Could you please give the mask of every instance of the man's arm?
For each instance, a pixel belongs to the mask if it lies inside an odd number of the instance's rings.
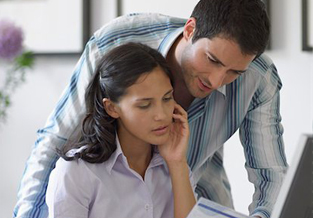
[[[258,88],[253,97],[247,114],[240,128],[240,138],[244,148],[249,181],[253,183],[255,187],[255,192],[253,196],[253,201],[249,208],[250,213],[254,216],[269,217],[271,213],[280,189],[285,173],[287,169],[287,165],[284,148],[283,137],[282,139],[283,129],[281,124],[280,107],[280,96],[281,82],[277,74],[277,71],[273,63],[268,68],[266,73],[260,83]]]
[[[93,72],[98,52],[94,37],[92,37],[86,46],[85,50],[75,68],[74,73],[68,86],[65,90],[56,107],[49,117],[45,126],[43,129],[38,130],[38,137],[33,148],[30,156],[27,161],[22,180],[21,181],[18,193],[18,201],[14,210],[14,217],[32,218],[47,217],[47,207],[45,201],[46,188],[51,170],[53,169],[58,158],[55,148],[61,148],[70,137],[78,126],[85,113],[85,105],[84,101],[85,89]]]

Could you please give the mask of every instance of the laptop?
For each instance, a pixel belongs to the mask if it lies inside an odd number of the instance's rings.
[[[273,210],[271,218],[313,218],[313,145],[313,135],[303,134],[301,137],[286,175]],[[201,197],[190,213],[187,218],[206,218],[210,217],[219,218],[246,218],[249,217],[230,208],[225,207],[209,200]]]
[[[271,216],[271,218],[313,218],[313,153],[313,135],[301,135],[300,141],[296,150],[289,168],[286,175]]]

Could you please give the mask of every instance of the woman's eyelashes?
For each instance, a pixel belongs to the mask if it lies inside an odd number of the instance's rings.
[[[163,101],[167,102],[173,99],[173,98],[172,94],[171,96],[165,97],[164,96]]]
[[[149,102],[143,103],[138,105],[137,107],[141,109],[147,109],[151,106],[152,102],[150,100]],[[172,99],[173,101],[173,97],[172,95],[170,96],[164,97],[163,96],[162,101],[166,103],[171,101]]]
[[[151,103],[146,104],[138,105],[138,108],[142,109],[146,109],[150,107]]]

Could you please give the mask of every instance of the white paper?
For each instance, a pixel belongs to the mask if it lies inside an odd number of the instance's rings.
[[[190,213],[187,218],[207,218],[211,217],[218,218],[248,218],[250,217],[235,211],[235,210],[232,209],[221,205],[204,198],[201,197]]]

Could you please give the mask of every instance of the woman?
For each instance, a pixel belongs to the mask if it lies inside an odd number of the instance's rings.
[[[56,167],[51,174],[47,190],[46,201],[49,208],[49,217],[94,217],[127,218],[132,217],[139,218],[156,217],[175,218],[186,217],[195,203],[192,181],[186,159],[189,132],[187,114],[173,99],[173,89],[170,78],[170,71],[163,56],[153,49],[142,44],[128,43],[113,49],[103,57],[93,78],[89,85],[85,96],[87,113],[82,125],[81,136],[78,142],[69,143],[59,152],[62,158],[57,162]]]

